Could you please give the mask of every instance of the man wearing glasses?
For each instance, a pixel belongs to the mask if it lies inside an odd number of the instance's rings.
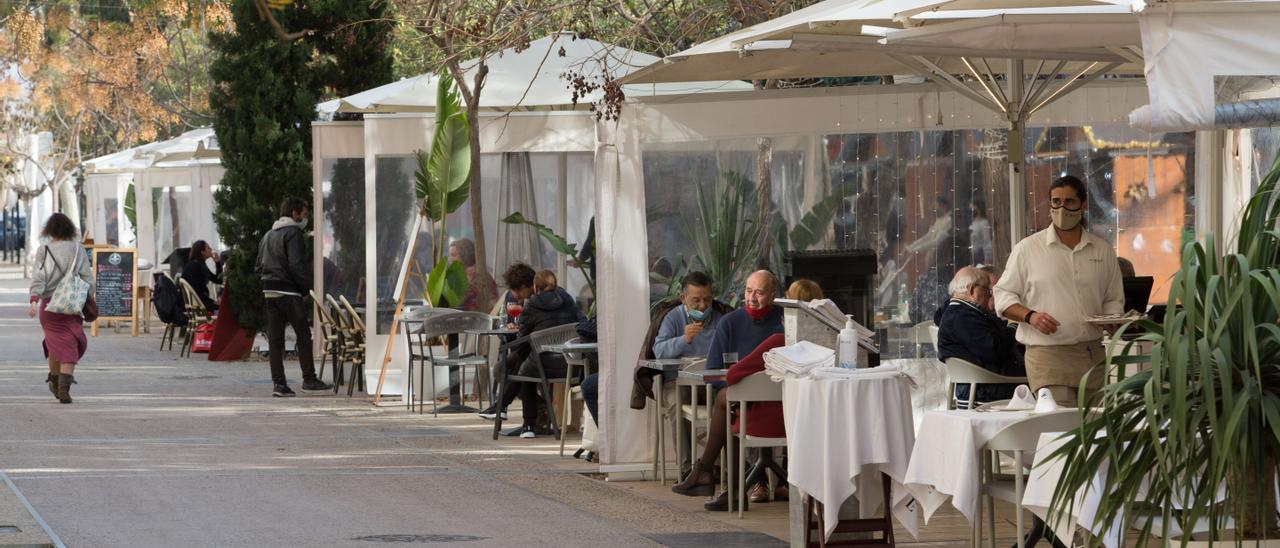
[[[1005,321],[995,316],[992,307],[992,282],[987,273],[976,267],[963,267],[955,275],[947,288],[951,299],[934,313],[934,321],[938,328],[938,359],[959,358],[1000,375],[1021,377],[1025,375],[1022,347],[1015,341],[1014,334]],[[974,403],[983,403],[1011,398],[1017,385],[999,384],[984,384],[977,387]],[[956,388],[956,398],[959,406],[968,405],[969,385],[960,383]]]
[[[1090,371],[1104,356],[1101,344],[1102,330],[1087,321],[1091,317],[1124,312],[1123,286],[1115,252],[1105,240],[1085,230],[1084,215],[1088,204],[1086,186],[1080,179],[1069,175],[1055,180],[1050,185],[1051,226],[1020,241],[1013,249],[1003,275],[994,289],[996,311],[1003,317],[1018,322],[1017,340],[1027,346],[1025,360],[1028,380],[1033,392],[1047,386],[1061,405],[1077,404],[1077,391],[1086,373],[1086,396],[1092,396],[1103,384],[1105,373]]]

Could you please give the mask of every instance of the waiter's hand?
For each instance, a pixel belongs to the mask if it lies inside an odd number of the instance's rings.
[[[1054,317],[1047,313],[1041,312],[1034,312],[1031,317],[1030,325],[1042,333],[1050,335],[1056,332],[1060,324]]]

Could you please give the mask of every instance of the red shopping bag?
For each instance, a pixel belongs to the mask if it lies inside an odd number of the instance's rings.
[[[214,329],[213,324],[203,324],[198,327],[194,335],[191,349],[193,353],[209,353],[211,349],[213,341]]]

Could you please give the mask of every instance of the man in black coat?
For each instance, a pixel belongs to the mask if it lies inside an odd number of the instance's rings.
[[[1015,332],[1007,323],[992,313],[992,283],[987,273],[972,267],[964,267],[957,272],[948,287],[951,299],[934,314],[934,321],[938,328],[938,359],[944,361],[952,356],[963,359],[990,371],[1007,376],[1025,376],[1022,346],[1015,341]],[[1010,398],[1017,385],[1005,384],[979,384],[974,403],[995,401]],[[959,402],[968,402],[969,385],[957,385],[956,397]]]
[[[254,271],[260,276],[267,308],[269,357],[274,397],[290,397],[295,395],[288,385],[283,364],[286,324],[292,326],[296,336],[296,346],[303,377],[302,391],[330,391],[333,386],[318,379],[314,367],[310,326],[310,312],[306,299],[312,287],[312,278],[304,232],[309,207],[303,199],[286,198],[281,207],[281,216],[261,241]]]

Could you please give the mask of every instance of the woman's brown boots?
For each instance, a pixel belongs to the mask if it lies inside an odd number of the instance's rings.
[[[75,383],[73,375],[69,374],[59,374],[58,376],[56,396],[62,404],[68,404],[72,403],[72,399],[69,393],[70,391],[71,385]]]
[[[58,396],[59,380],[58,375],[53,373],[49,373],[46,379],[46,383],[48,386],[51,393],[56,397]]]

